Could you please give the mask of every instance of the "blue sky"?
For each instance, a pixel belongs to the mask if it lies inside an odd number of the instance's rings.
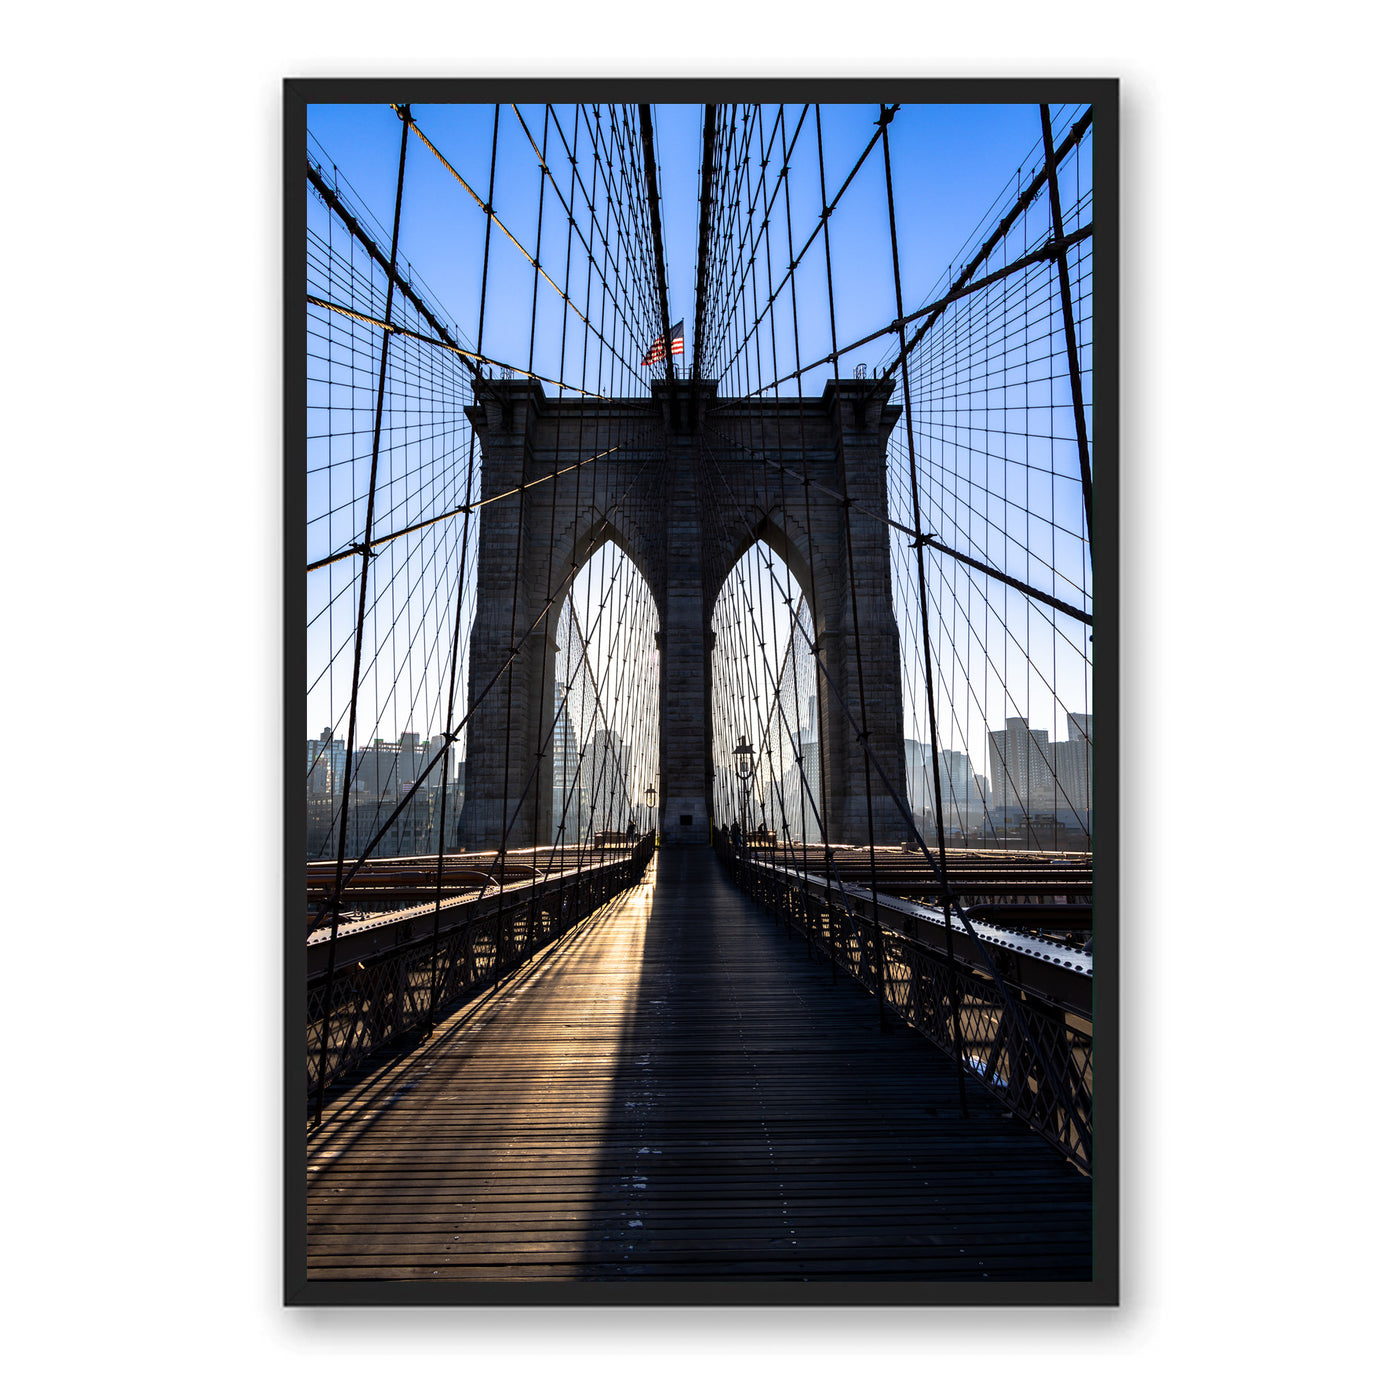
[[[906,311],[946,284],[949,265],[1023,162],[1030,171],[1040,140],[1038,110],[1026,105],[919,105],[902,107],[889,128]],[[474,344],[480,292],[484,214],[419,140],[409,137],[400,247],[416,281],[429,288]],[[830,221],[838,338],[843,345],[894,318],[883,160],[876,147]],[[692,341],[703,107],[696,105],[660,105],[653,108],[671,316],[686,321],[687,353]],[[392,222],[400,127],[389,105],[313,105],[307,114],[310,132],[368,208],[387,231]],[[477,192],[485,197],[490,171],[492,108],[488,105],[424,105],[413,108],[420,126]],[[537,216],[539,167],[518,120],[507,106],[501,114],[495,202],[504,223],[530,248]],[[532,275],[527,259],[497,234],[493,239],[486,333],[487,351],[524,366],[529,355],[528,316],[502,324],[497,308],[529,303]],[[834,194],[875,129],[876,104],[823,106],[822,129],[829,196]],[[792,159],[793,232],[799,248],[815,225],[821,208],[813,117],[810,113]],[[819,239],[798,271],[802,339],[819,355],[830,350],[824,259]],[[563,304],[547,289],[540,299],[534,364],[557,367]],[[557,199],[547,191],[542,263],[562,283],[566,227]],[[538,142],[547,126],[542,105],[522,105],[520,111]],[[550,166],[563,186],[568,168],[551,127]],[[573,108],[561,108],[558,116],[572,135]],[[801,107],[788,107],[789,139]],[[876,346],[853,357],[877,363]],[[811,375],[802,388],[819,393],[818,375]],[[775,119],[777,107],[766,107],[765,123]]]
[[[909,313],[945,288],[981,237],[968,244],[989,213],[996,213],[1040,164],[1039,108],[1023,105],[918,105],[901,107],[889,129],[905,312]],[[399,252],[419,290],[432,293],[467,345],[476,345],[485,215],[427,147],[409,134]],[[842,346],[886,324],[896,315],[883,156],[877,144],[829,221],[838,342]],[[528,259],[497,231],[493,235],[483,350],[498,359],[576,384],[582,380],[580,323],[544,283],[535,302],[534,352],[530,326],[534,275]],[[653,108],[671,320],[686,320],[687,367],[694,340],[694,295],[703,106],[663,105]],[[358,203],[377,220],[386,253],[393,216],[401,124],[388,104],[314,105],[308,113],[311,152],[353,188]],[[534,246],[540,187],[539,163],[516,113],[501,108],[494,203],[501,220],[528,249]],[[413,107],[417,124],[483,199],[491,176],[492,106],[423,104]],[[821,120],[828,198],[833,197],[876,130],[877,104],[823,106]],[[819,236],[796,272],[803,363],[831,351],[824,249]],[[817,227],[822,204],[817,158],[815,112],[809,112],[793,152],[789,184],[795,248]],[[1062,720],[1053,702],[1041,698],[1028,666],[988,695],[986,722],[995,727],[1006,713],[1026,713],[1057,737]],[[545,190],[540,262],[562,286],[569,243],[566,219],[553,190]],[[568,162],[542,105],[521,105],[520,116],[546,154],[555,178],[568,194]],[[791,303],[785,291],[775,314],[779,371],[792,368]],[[843,358],[840,371],[848,376],[862,360],[874,371],[898,346],[892,336]],[[945,743],[969,749],[984,772],[982,719],[972,714],[966,733],[950,733]],[[786,263],[787,230],[781,198],[774,210],[775,277]],[[575,239],[568,290],[577,303],[588,297],[580,247]],[[616,386],[622,394],[641,392],[640,351],[626,342],[628,382]],[[921,731],[922,687],[914,685],[906,699],[908,732]],[[1052,670],[1051,633],[1042,627],[1031,647],[1047,674]],[[803,378],[802,392],[818,394],[832,371],[823,364]],[[555,113],[573,146],[575,108],[562,106]],[[307,212],[313,227],[332,218],[313,198]],[[791,142],[802,108],[786,108],[787,138]],[[766,140],[779,109],[762,108]],[[591,352],[588,387],[596,387],[596,349]],[[1076,669],[1068,657],[1059,680],[1064,685]],[[767,296],[768,276],[759,271],[760,302]],[[568,321],[567,351],[560,363],[561,332]],[[764,329],[765,376],[773,373]],[[749,385],[735,382],[720,391],[743,392]],[[601,305],[595,277],[591,311]],[[1068,709],[1087,703],[1076,695]]]

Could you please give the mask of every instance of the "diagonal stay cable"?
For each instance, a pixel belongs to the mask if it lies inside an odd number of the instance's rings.
[[[601,396],[578,386],[524,369],[509,362],[493,358],[484,354],[466,349],[440,337],[433,337],[400,325],[389,322],[307,293],[306,302],[393,334],[411,338],[445,350],[467,361],[493,366],[523,378],[534,378],[580,396],[597,398]]]
[[[333,983],[345,876],[347,818],[351,780],[349,756],[354,742],[370,561],[366,556],[361,565],[359,596],[346,749],[347,757],[340,801],[341,817],[337,858],[337,878],[334,896],[328,908],[332,920],[328,958],[328,981]],[[383,410],[387,378],[386,373],[390,336],[385,330],[381,344],[364,530],[366,555],[373,527],[377,470],[380,453]],[[396,283],[394,272],[397,260],[406,156],[409,108],[395,108],[401,122],[401,137],[388,286],[386,291],[385,320],[390,316]],[[319,1127],[323,1106],[332,1007],[328,997],[321,1030],[315,1122]]]
[[[947,883],[946,873],[920,833],[904,795],[897,791],[873,750],[857,718],[822,659],[814,636],[808,636],[788,597],[793,627],[810,649],[817,667],[826,678],[828,694],[837,701],[849,724],[854,738],[882,783],[937,881],[942,885]],[[1075,1107],[1054,1064],[1045,1053],[996,966],[990,952],[959,905],[954,904],[952,910],[987,967],[1020,1031],[1037,1055],[1047,1076],[1052,1080],[1057,1094],[1086,1141],[1090,1138],[1089,1128]],[[725,475],[721,471],[717,477],[729,489],[735,510],[740,508]]]
[[[537,142],[517,104],[512,103],[512,108],[529,143],[559,201],[569,228],[576,235],[593,270],[598,272],[605,296],[611,293],[616,302],[616,294],[597,263],[567,200],[561,190]],[[581,191],[582,183],[577,174],[577,157],[569,144],[552,104],[546,104],[546,135],[551,118],[572,169],[570,184],[571,193],[576,185]],[[593,229],[598,226],[593,206],[585,196]],[[629,327],[639,342],[645,333],[638,326],[629,323]],[[629,298],[628,309],[635,311]]]
[[[404,791],[400,802],[372,839],[343,880],[338,879],[332,901],[339,902],[345,888],[365,862],[375,847],[410,803],[419,788],[440,762],[444,761],[449,749],[486,698],[514,663],[524,643],[561,595],[570,586],[586,560],[589,548],[603,540],[610,525],[616,528],[615,518],[642,474],[640,470],[618,500],[605,510],[595,508],[600,519],[586,543],[582,559],[571,568],[559,586],[521,634],[522,641],[511,647],[507,659],[487,682],[461,719],[446,735],[442,749],[430,761],[422,773]],[[325,911],[307,928],[308,936],[321,926],[325,918]]]
[[[821,356],[806,365],[780,376],[745,395],[736,398],[736,404],[828,364],[834,364],[837,358],[901,330],[926,317],[930,326],[950,306],[1029,267],[1042,262],[1053,262],[1069,250],[1093,235],[1094,227],[1091,220],[1063,238],[1051,237],[1038,248],[992,272],[950,291],[914,312],[897,317],[886,325],[851,342],[836,352]],[[894,360],[880,378],[892,377],[902,362],[902,357]],[[908,348],[911,352],[915,345],[911,340]]]
[[[407,535],[454,517],[532,489],[631,446],[649,434],[648,429],[596,454],[559,468],[554,472],[488,497],[481,498],[370,541],[369,548],[374,549]],[[308,573],[363,552],[365,545],[356,545],[305,566]]]
[[[484,201],[414,120],[410,120],[409,126],[448,172],[478,205],[488,218],[511,242],[572,311],[592,330],[615,356],[620,356],[615,346],[605,338],[573,301],[545,270],[537,257],[531,255],[504,223],[491,205]]]
[[[773,301],[796,271],[806,253],[819,236],[826,230],[830,218],[871,152],[879,142],[881,132],[899,109],[899,103],[889,108],[882,108],[881,118],[876,122],[877,130],[865,147],[829,204],[824,201],[823,208],[815,227],[773,292],[762,316],[750,329],[721,373],[726,374],[771,308]],[[800,120],[793,136],[793,147],[796,142],[801,124]],[[779,176],[786,174],[787,162],[785,157],[784,169]]]
[[[1065,158],[1079,143],[1092,125],[1093,110],[1090,106],[1075,124],[1064,140],[1028,184],[971,260],[967,263],[950,289],[949,294],[963,290],[971,280],[975,271],[1005,237],[1017,220],[1030,206],[1041,189]],[[891,379],[896,369],[916,348],[941,315],[943,308],[939,307],[932,311],[924,325],[912,336],[897,359],[884,370],[884,376]],[[1064,249],[1058,249],[1056,254],[1062,257]]]
[[[932,536],[851,501],[850,508],[866,515],[910,537],[915,545],[925,545],[991,577],[1046,605],[1092,626],[1091,615],[944,543]],[[707,423],[704,431],[717,437],[844,505],[847,499],[839,492],[713,428]]]

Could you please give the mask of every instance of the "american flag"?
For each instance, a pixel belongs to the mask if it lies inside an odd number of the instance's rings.
[[[666,358],[666,338],[670,340],[670,356],[684,355],[683,320],[670,327],[668,337],[658,337],[652,344],[642,362],[643,367],[655,364]]]

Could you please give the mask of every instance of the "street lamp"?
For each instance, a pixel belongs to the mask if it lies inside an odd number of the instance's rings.
[[[749,825],[749,795],[751,783],[756,771],[756,755],[746,736],[741,734],[739,742],[734,751],[736,773],[743,785],[744,793],[744,830],[746,838]]]
[[[655,787],[650,785],[645,791],[646,804],[649,812],[654,812],[656,804],[657,796]],[[650,825],[654,830],[654,819],[650,819]]]

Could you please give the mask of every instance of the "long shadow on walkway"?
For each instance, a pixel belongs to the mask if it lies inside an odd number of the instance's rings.
[[[594,1172],[597,1189],[580,1269],[584,1276],[674,1278],[1087,1280],[1091,1275],[1091,1184],[974,1083],[969,1085],[969,1118],[960,1117],[955,1065],[927,1041],[901,1024],[881,1033],[874,998],[843,974],[833,983],[829,963],[814,959],[804,940],[786,934],[730,884],[714,854],[704,847],[662,849],[654,896],[639,946],[630,1018],[620,1030],[611,1109]]]
[[[972,1082],[969,1119],[960,1119],[955,1067],[937,1049],[901,1025],[881,1034],[872,997],[777,928],[729,883],[707,848],[664,849],[644,884],[448,1021],[429,1042],[397,1063],[373,1070],[340,1097],[309,1151],[308,1268],[312,1280],[507,1281],[645,1279],[1081,1280],[1090,1278],[1090,1184]]]

